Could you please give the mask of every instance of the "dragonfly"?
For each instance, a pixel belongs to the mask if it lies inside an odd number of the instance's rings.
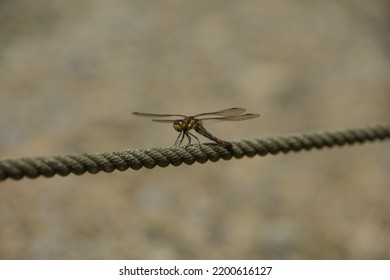
[[[187,148],[191,143],[192,137],[196,139],[200,145],[200,142],[197,136],[190,132],[192,130],[226,148],[231,148],[232,144],[227,141],[222,140],[213,135],[204,128],[204,124],[206,123],[222,121],[240,121],[252,119],[259,117],[259,114],[243,114],[247,109],[234,107],[228,109],[212,112],[196,114],[192,116],[188,116],[180,114],[161,114],[147,113],[133,112],[134,115],[153,118],[152,121],[163,123],[171,123],[173,127],[179,134],[176,139],[174,146],[181,146],[185,137],[187,138],[188,144],[184,147]]]

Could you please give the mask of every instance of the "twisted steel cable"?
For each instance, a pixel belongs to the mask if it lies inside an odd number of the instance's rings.
[[[72,154],[48,157],[25,157],[17,159],[8,159],[0,160],[0,181],[10,178],[15,179],[20,179],[24,177],[35,178],[40,176],[51,177],[55,175],[67,176],[71,173],[78,175],[88,172],[94,174],[101,171],[110,172],[117,170],[124,171],[129,168],[137,170],[143,167],[150,169],[156,166],[165,167],[169,165],[178,166],[183,163],[190,165],[196,162],[204,163],[209,160],[214,162],[220,159],[228,160],[232,158],[252,157],[256,155],[265,156],[269,154],[287,153],[291,151],[298,152],[302,150],[320,149],[326,147],[330,148],[336,146],[350,145],[358,143],[388,139],[390,138],[390,123],[385,123],[353,129],[348,129],[333,131],[316,132],[249,140],[232,141],[232,148],[228,149],[216,144],[191,145],[187,148],[172,146],[164,148],[158,148],[116,151],[114,152],[92,153]]]

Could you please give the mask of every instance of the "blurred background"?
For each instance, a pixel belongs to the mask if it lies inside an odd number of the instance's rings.
[[[38,0],[1,0],[0,8],[0,159],[168,146],[173,144],[177,134],[170,125],[160,124],[130,114],[134,111],[162,113],[194,114],[234,107],[244,107],[251,113],[261,113],[261,118],[243,122],[218,124],[206,128],[222,139],[248,139],[318,130],[358,127],[390,120],[390,3],[385,0],[274,1],[256,0],[147,1],[103,0],[68,1]],[[188,166],[133,170],[92,175],[14,180],[0,182],[0,259],[390,259],[390,151],[388,142],[371,144],[284,155],[249,158]]]

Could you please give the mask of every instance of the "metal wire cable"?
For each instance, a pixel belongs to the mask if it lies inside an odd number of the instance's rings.
[[[157,166],[164,167],[169,165],[178,166],[184,163],[191,166],[194,162],[204,163],[209,160],[214,162],[220,159],[228,160],[233,158],[252,157],[256,155],[265,156],[269,154],[287,153],[291,151],[298,152],[303,150],[320,149],[326,147],[330,148],[336,146],[350,145],[358,143],[388,139],[390,138],[390,123],[367,126],[360,128],[298,134],[249,140],[232,141],[232,148],[228,149],[216,144],[191,145],[187,148],[172,146],[161,148],[142,149],[117,151],[113,152],[92,153],[72,154],[48,157],[25,157],[17,159],[8,159],[0,160],[0,181],[10,178],[15,179],[20,179],[24,177],[35,178],[40,176],[51,177],[55,175],[67,176],[71,173],[81,175],[87,172],[94,174],[101,171],[110,172],[117,170],[124,171],[129,168],[137,170],[143,167],[150,169]]]

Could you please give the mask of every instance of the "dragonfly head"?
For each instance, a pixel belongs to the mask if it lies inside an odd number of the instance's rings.
[[[186,123],[182,120],[176,120],[173,122],[173,126],[175,130],[179,132],[183,131],[186,127]]]

